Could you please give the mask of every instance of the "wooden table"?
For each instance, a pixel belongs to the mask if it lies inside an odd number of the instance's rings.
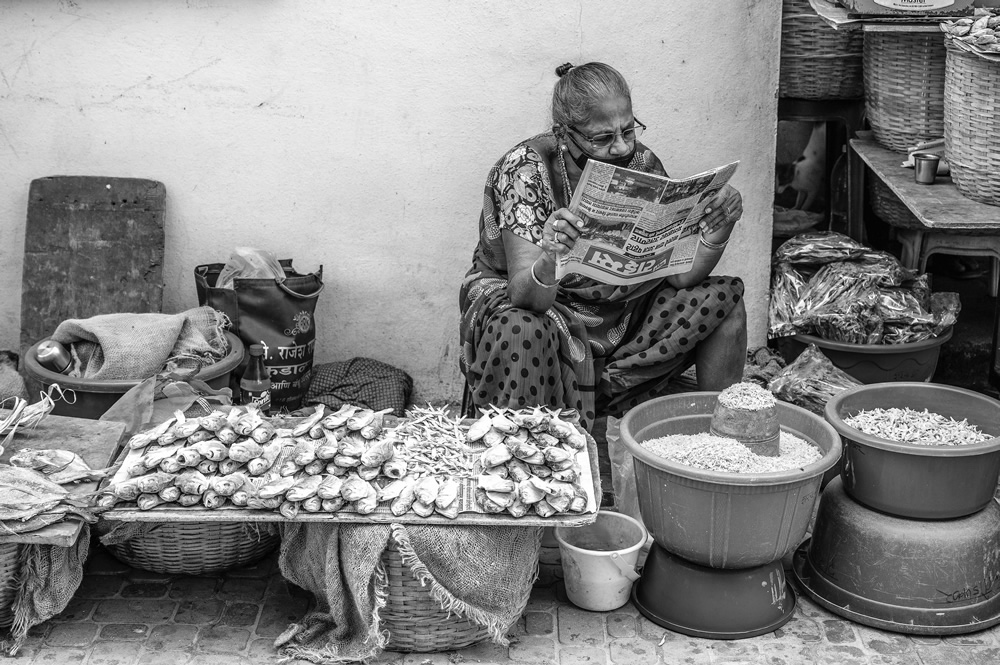
[[[921,185],[914,182],[914,171],[900,166],[906,156],[879,146],[866,131],[850,141],[849,158],[854,161],[849,188],[848,223],[853,238],[864,237],[864,179],[866,175],[878,178],[893,192],[921,224],[921,229],[897,229],[897,234],[903,244],[902,262],[909,267],[925,270],[928,255],[938,251],[961,255],[990,256],[992,261],[991,292],[995,296],[998,265],[1000,261],[1000,207],[977,202],[962,195],[949,176],[939,176],[933,185]],[[993,340],[989,376],[990,384],[1000,389],[1000,373],[997,369],[997,346],[1000,311],[998,307],[994,321]]]
[[[18,429],[0,460],[7,464],[11,455],[24,448],[39,449],[59,448],[77,453],[93,469],[103,469],[112,462],[125,436],[125,424],[86,419],[49,415],[33,429]],[[68,547],[74,544],[82,529],[82,520],[73,516],[33,532],[13,535],[0,535],[0,543],[43,544]],[[69,485],[71,495],[78,496],[89,494],[97,490],[99,484],[95,481]]]

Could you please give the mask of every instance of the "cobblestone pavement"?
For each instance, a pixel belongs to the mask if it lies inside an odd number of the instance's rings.
[[[159,575],[129,568],[97,546],[90,557],[83,583],[65,612],[33,630],[28,643],[11,663],[113,665],[225,665],[278,663],[281,659],[272,646],[275,637],[310,607],[309,595],[287,584],[278,572],[275,555],[256,566],[216,576],[194,577]],[[543,550],[541,574],[522,618],[512,631],[510,647],[484,643],[458,651],[434,654],[385,654],[376,662],[409,665],[464,663],[573,664],[714,664],[793,665],[809,663],[884,665],[992,665],[1000,662],[1000,628],[963,636],[932,638],[907,636],[870,629],[830,614],[799,594],[794,617],[780,629],[764,636],[734,641],[695,639],[666,630],[643,618],[631,604],[611,613],[594,613],[577,609],[567,601],[554,560],[558,550]]]

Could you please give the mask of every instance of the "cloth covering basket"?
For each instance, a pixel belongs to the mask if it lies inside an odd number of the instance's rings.
[[[428,587],[422,586],[402,560],[396,545],[392,541],[382,556],[382,562],[387,574],[388,584],[387,603],[380,613],[384,628],[390,634],[386,650],[400,652],[427,653],[460,649],[488,639],[490,635],[485,628],[460,616],[447,613],[431,595]]]
[[[781,56],[779,78],[779,97],[825,100],[859,98],[863,96],[863,39],[861,30],[836,30],[826,24],[811,7],[808,0],[784,0],[782,8]]]
[[[942,33],[909,33],[865,32],[863,54],[864,91],[867,118],[877,142],[888,149],[903,153],[919,142],[944,137],[944,88],[946,56]]]
[[[1000,101],[997,94],[1000,89],[1000,62],[990,61],[949,44],[946,49],[946,67],[944,109],[945,156],[949,163],[953,181],[960,192],[967,198],[1000,207]]]
[[[243,522],[184,522],[180,523],[157,523],[141,534],[120,543],[105,543],[105,547],[117,559],[135,568],[166,574],[199,575],[219,572],[252,565],[274,551],[280,543],[280,538],[268,529]]]
[[[15,600],[20,557],[20,545],[13,543],[0,544],[0,628],[9,627],[13,622],[13,604]]]

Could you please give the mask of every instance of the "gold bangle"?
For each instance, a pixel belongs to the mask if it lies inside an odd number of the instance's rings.
[[[539,280],[535,272],[535,267],[537,262],[542,256],[538,256],[531,266],[529,270],[532,280],[539,286],[543,288],[548,289],[554,288],[558,286],[558,280],[554,283],[550,284],[546,284]]]
[[[727,245],[730,239],[727,239],[720,243],[713,243],[706,240],[703,235],[699,235],[699,242],[709,249],[719,251],[723,250]]]

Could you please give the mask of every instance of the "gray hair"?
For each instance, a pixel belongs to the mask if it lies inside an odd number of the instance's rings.
[[[623,97],[631,101],[631,93],[627,82],[617,70],[608,65],[598,62],[592,62],[579,66],[574,66],[568,62],[556,68],[556,74],[560,77],[554,88],[552,100],[552,118],[555,125],[574,125],[585,124],[589,119],[593,108],[599,100],[609,97]]]

